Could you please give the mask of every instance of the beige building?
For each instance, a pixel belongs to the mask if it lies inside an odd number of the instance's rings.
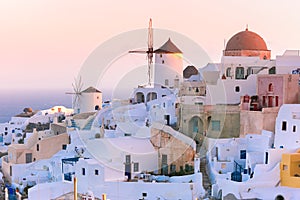
[[[196,105],[180,104],[177,109],[178,109],[179,119],[179,131],[194,139],[199,142],[201,142],[204,135],[211,138],[220,138],[235,137],[239,137],[240,129],[239,125],[240,117],[240,111],[238,105]]]
[[[18,164],[24,164],[29,163],[43,159],[48,159],[52,157],[56,153],[61,150],[66,148],[69,143],[69,137],[66,131],[66,127],[58,124],[50,124],[50,130],[40,131],[39,132],[35,130],[32,135],[25,144],[12,144],[8,146],[8,155],[3,157],[2,158],[2,171],[4,175],[9,181],[14,181],[12,180],[13,174],[13,165]]]
[[[174,130],[170,127],[159,124],[153,124],[151,131],[151,136],[150,140],[155,149],[158,153],[158,167],[161,174],[168,174],[185,173],[194,172],[194,159],[196,151],[196,145],[194,141],[190,138],[181,133]]]

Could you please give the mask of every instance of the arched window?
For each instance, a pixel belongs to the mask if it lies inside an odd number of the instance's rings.
[[[142,92],[137,92],[136,95],[136,102],[139,103],[144,103],[145,102],[144,95]]]
[[[268,91],[271,92],[273,92],[273,88],[274,90],[273,85],[271,82],[268,87]]]
[[[153,100],[157,99],[157,93],[153,92],[151,92],[147,94],[147,102]]]
[[[236,75],[235,73],[236,79],[244,79],[244,68],[242,67],[237,67],[236,70]]]
[[[276,69],[274,65],[273,67],[269,69],[269,74],[276,74]]]
[[[230,67],[226,69],[226,77],[231,77],[231,68]]]

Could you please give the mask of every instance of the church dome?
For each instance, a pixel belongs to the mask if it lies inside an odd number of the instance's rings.
[[[253,50],[268,51],[267,46],[263,38],[256,33],[248,30],[248,28],[244,31],[242,31],[234,35],[227,43],[225,51],[242,50]]]

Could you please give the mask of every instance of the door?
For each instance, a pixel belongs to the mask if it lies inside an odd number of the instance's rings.
[[[166,115],[164,116],[166,124],[166,125],[170,125],[170,115]]]
[[[126,155],[125,160],[125,176],[129,177],[128,178],[128,180],[131,180],[131,156],[130,155]]]
[[[268,96],[268,107],[273,107],[273,96]]]
[[[163,154],[162,155],[162,173],[163,175],[167,175],[168,173],[168,166],[167,159],[167,155]]]
[[[32,161],[32,153],[26,153],[25,155],[26,159],[26,163],[31,163]]]

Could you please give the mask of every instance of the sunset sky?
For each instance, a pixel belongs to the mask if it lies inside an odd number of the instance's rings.
[[[300,49],[300,17],[299,13],[300,1],[296,0],[284,1],[276,1],[272,0],[264,1],[257,0],[245,1],[238,0],[212,1],[191,0],[185,1],[161,1],[157,0],[149,1],[134,0],[126,1],[109,1],[95,0],[87,1],[65,0],[28,0],[24,1],[9,0],[0,2],[0,65],[1,69],[0,90],[13,89],[59,89],[70,88],[82,65],[91,52],[104,42],[118,34],[136,29],[147,28],[149,18],[153,18],[153,28],[172,30],[188,37],[200,45],[214,62],[219,62],[224,48],[224,42],[236,33],[245,29],[247,24],[250,30],[260,34],[265,40],[269,49],[272,50],[272,58],[282,53],[287,49]]]

